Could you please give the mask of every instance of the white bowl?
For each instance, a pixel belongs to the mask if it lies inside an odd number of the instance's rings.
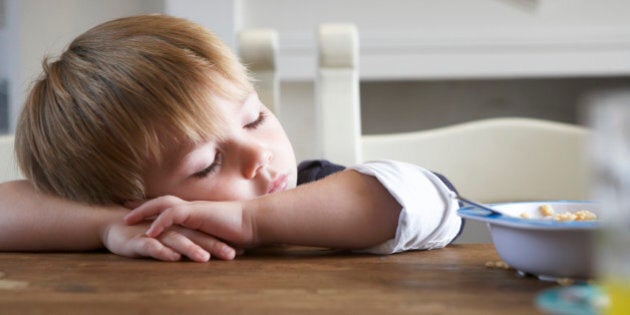
[[[587,279],[594,277],[594,267],[593,263],[594,253],[593,243],[594,233],[600,224],[598,221],[578,221],[560,222],[545,218],[541,215],[539,209],[541,205],[547,204],[552,206],[556,213],[573,212],[580,210],[588,210],[600,216],[600,209],[599,204],[583,201],[538,201],[494,204],[489,205],[503,214],[499,215],[471,206],[459,209],[458,214],[467,219],[477,220],[487,222],[494,244],[499,255],[506,263],[515,269],[521,274],[531,274],[543,280],[557,280],[562,278]],[[521,217],[521,213],[527,213],[530,218],[526,219]]]

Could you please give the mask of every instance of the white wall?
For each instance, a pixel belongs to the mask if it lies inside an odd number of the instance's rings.
[[[0,73],[9,77],[10,131],[15,130],[15,121],[20,111],[30,82],[38,76],[41,71],[41,62],[45,55],[55,56],[75,37],[90,27],[110,19],[134,14],[163,12],[164,8],[163,0],[92,0],[88,1],[78,0],[4,0],[7,20],[0,46],[5,51],[0,57],[0,63],[3,67]]]
[[[200,24],[209,29],[222,39],[231,49],[236,49],[236,36],[241,27],[241,18],[242,4],[241,0],[165,0],[165,7],[164,12],[170,15],[186,18]]]
[[[7,14],[7,9],[6,0],[0,0],[0,56],[6,56],[7,52],[8,43],[7,36],[7,20],[6,22]],[[5,78],[8,74],[8,62],[7,58],[0,57],[0,78]]]
[[[16,41],[17,35],[13,33],[15,26],[12,17],[13,8],[16,1],[8,0],[0,0],[2,3],[2,22],[0,25],[0,79],[4,82],[2,88],[5,89],[2,93],[7,93],[2,97],[6,97],[7,104],[4,104],[5,108],[2,108],[0,114],[0,125],[2,125],[2,132],[5,132],[10,127],[12,119],[10,108],[6,108],[6,106],[10,106],[9,90],[11,86],[8,81],[12,71],[11,61],[15,62],[15,56],[14,51],[10,48]]]
[[[8,67],[7,60],[0,57],[0,133],[4,132],[7,127],[6,125],[8,122],[8,113],[5,112],[7,104],[4,103],[7,91],[5,91],[6,86],[4,81],[8,76]],[[6,5],[5,0],[0,0],[0,56],[4,56],[7,54],[7,50],[8,42],[6,38],[7,34],[6,29]]]

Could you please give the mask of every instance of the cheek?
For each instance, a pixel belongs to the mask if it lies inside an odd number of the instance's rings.
[[[273,140],[274,144],[274,148],[278,151],[283,155],[285,160],[295,160],[295,156],[292,145],[286,133],[283,128],[277,120],[278,119],[274,119],[274,125],[269,132],[268,137]]]
[[[213,187],[207,187],[201,186],[191,187],[185,191],[180,192],[185,195],[185,199],[190,200],[222,201],[248,200],[257,197],[254,193],[251,187],[247,186],[245,183],[227,178],[217,179],[218,185],[213,185]]]
[[[233,181],[223,181],[222,184],[211,192],[206,200],[221,201],[226,201],[249,200],[254,198],[258,196],[253,194],[251,188],[244,185],[240,185],[239,182]]]

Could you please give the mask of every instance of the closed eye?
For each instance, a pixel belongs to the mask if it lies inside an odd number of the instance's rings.
[[[204,178],[218,171],[219,167],[222,165],[223,159],[221,152],[217,152],[214,161],[209,166],[198,172],[193,174],[193,177],[200,178]]]
[[[256,120],[244,126],[247,129],[256,129],[266,121],[267,115],[265,112],[261,111],[260,113],[259,111],[259,115]]]

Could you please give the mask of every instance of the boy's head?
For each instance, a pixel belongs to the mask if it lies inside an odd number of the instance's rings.
[[[147,15],[119,19],[99,25],[76,38],[56,61],[43,60],[44,73],[34,84],[28,96],[16,130],[16,151],[22,172],[39,189],[79,201],[104,204],[143,199],[146,195],[145,177],[148,165],[164,165],[164,163],[148,163],[170,158],[163,154],[168,144],[179,143],[197,143],[216,136],[218,121],[210,103],[218,100],[243,102],[254,92],[245,69],[225,44],[204,28],[186,20],[160,15]]]

